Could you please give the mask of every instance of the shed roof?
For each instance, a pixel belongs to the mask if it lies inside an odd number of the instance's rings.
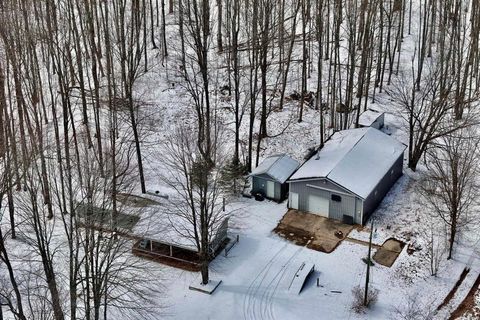
[[[265,174],[269,176],[273,179],[283,184],[295,171],[299,167],[299,162],[293,159],[284,153],[279,155],[275,155],[268,157],[263,161],[262,161],[258,167],[253,170],[250,176],[256,176],[260,175]]]
[[[369,195],[395,162],[403,153],[406,147],[402,143],[378,130],[369,127],[336,132],[320,151],[301,166],[289,180],[296,180],[312,178],[327,178],[337,184],[365,199]]]
[[[369,109],[365,111],[359,116],[359,125],[361,126],[368,127],[372,125],[378,118],[384,114],[385,113],[377,111],[375,110]]]

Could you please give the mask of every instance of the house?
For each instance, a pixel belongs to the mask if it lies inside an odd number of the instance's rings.
[[[252,187],[251,194],[262,193],[266,198],[280,202],[284,200],[288,192],[288,185],[286,182],[289,177],[293,174],[298,167],[300,163],[285,154],[281,154],[268,157],[256,168],[252,172],[250,175],[252,178]]]
[[[379,112],[372,109],[368,109],[359,116],[359,127],[371,127],[379,130],[383,128],[384,126],[384,114],[383,112]]]
[[[341,131],[337,132],[326,142],[324,146],[298,169],[288,181],[290,186],[288,207],[351,223],[364,224],[402,173],[403,163],[403,154],[406,147],[395,139],[374,128],[369,127]]]

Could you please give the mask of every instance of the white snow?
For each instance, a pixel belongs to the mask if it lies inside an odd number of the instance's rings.
[[[381,179],[405,150],[405,146],[393,138],[374,128],[361,128],[337,132],[333,136],[318,153],[309,160],[292,176],[291,180],[310,178],[320,178],[325,177],[365,199],[374,189]]]
[[[352,300],[352,288],[358,285],[364,286],[366,266],[361,259],[367,255],[368,247],[361,245],[343,241],[334,252],[327,254],[295,245],[271,232],[287,210],[285,204],[278,204],[269,201],[257,202],[252,199],[239,199],[233,206],[238,209],[232,219],[232,230],[240,235],[240,240],[226,257],[220,255],[211,264],[211,275],[213,279],[221,279],[222,283],[211,296],[189,290],[189,285],[198,278],[198,274],[185,272],[168,267],[164,269],[169,275],[166,285],[169,293],[167,312],[174,314],[176,319],[277,319],[281,320],[306,319],[394,319],[396,308],[405,308],[407,298],[419,293],[417,304],[431,308],[438,306],[453,286],[464,267],[464,261],[449,260],[436,277],[431,277],[410,267],[425,253],[419,252],[409,256],[404,249],[392,267],[388,268],[377,264],[371,268],[371,286],[380,289],[379,302],[366,314],[356,314],[351,310]],[[298,295],[289,290],[293,278],[302,262],[315,265],[315,270],[307,279],[302,291]],[[408,201],[410,194],[402,192],[403,186],[401,183],[389,197],[399,202]],[[379,225],[378,238],[384,238],[392,231],[387,231]],[[320,284],[317,288],[317,277]],[[475,268],[479,267],[477,262]]]

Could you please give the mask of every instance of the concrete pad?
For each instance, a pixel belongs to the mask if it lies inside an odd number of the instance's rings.
[[[380,264],[384,266],[391,267],[394,263],[405,245],[404,243],[398,240],[394,239],[388,239],[375,253],[373,256],[373,260]]]
[[[222,281],[223,280],[211,280],[206,284],[205,285],[201,283],[201,281],[196,279],[189,287],[190,290],[193,290],[208,294],[212,294],[218,287]]]
[[[353,226],[345,224],[337,220],[327,218],[313,214],[290,209],[284,216],[274,231],[281,236],[300,245],[305,245],[311,249],[327,253],[331,253],[350,232],[353,228]]]
[[[385,241],[385,242],[382,246],[384,249],[399,253],[401,252],[404,246],[404,243],[395,239],[389,239]]]

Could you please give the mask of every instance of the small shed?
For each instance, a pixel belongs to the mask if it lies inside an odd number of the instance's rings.
[[[276,201],[281,202],[286,198],[288,191],[288,185],[286,182],[289,177],[295,172],[299,165],[299,162],[284,154],[274,155],[266,158],[258,167],[254,169],[250,175],[252,178],[252,194],[261,193],[267,198]]]
[[[359,127],[371,127],[379,130],[383,128],[384,126],[384,113],[372,109],[368,109],[360,115],[359,120]]]

